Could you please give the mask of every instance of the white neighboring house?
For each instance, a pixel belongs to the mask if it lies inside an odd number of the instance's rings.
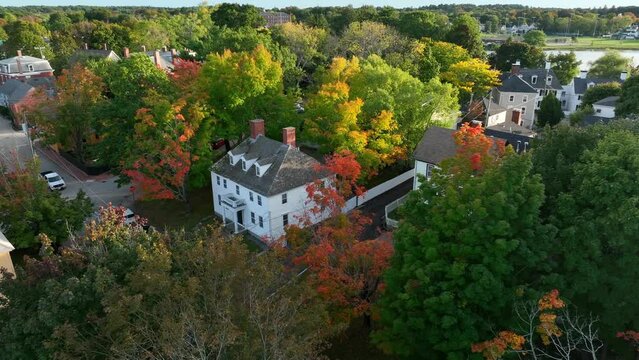
[[[564,89],[565,95],[561,96],[560,99],[564,113],[568,115],[576,111],[581,106],[584,93],[585,95],[586,90],[596,85],[615,82],[622,83],[626,80],[628,75],[627,72],[621,72],[619,78],[602,78],[588,77],[587,72],[588,71],[582,70],[579,77],[574,77],[569,84],[563,87]]]
[[[563,89],[558,78],[552,69],[548,61],[544,69],[522,69],[518,61],[511,65],[511,72],[502,74],[501,78],[502,84],[498,87],[492,88],[491,97],[498,105],[509,110],[508,116],[512,122],[527,128],[532,128],[536,119],[536,112],[540,107],[541,102],[547,94],[551,94],[560,99],[562,94]]]
[[[602,123],[604,124],[610,122],[615,116],[615,107],[618,100],[620,96],[611,96],[593,103],[593,114],[585,116],[580,125],[585,126],[597,124]]]
[[[295,128],[289,127],[283,129],[283,143],[264,136],[264,120],[259,119],[250,121],[251,136],[229,152],[213,166],[211,171],[215,213],[223,219],[224,224],[232,227],[235,233],[246,231],[266,241],[277,239],[284,234],[285,227],[290,224],[299,224],[299,218],[308,208],[306,186],[318,179],[325,179],[325,184],[331,174],[317,171],[318,161],[297,149],[295,141]],[[314,223],[321,221],[321,217],[310,219]]]
[[[8,240],[0,230],[0,268],[6,269],[7,271],[15,276],[15,271],[10,254],[10,253],[14,248],[12,244]],[[0,280],[2,280],[2,275],[0,275]]]

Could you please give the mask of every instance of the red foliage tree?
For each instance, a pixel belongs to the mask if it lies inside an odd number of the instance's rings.
[[[455,158],[456,167],[452,171],[456,173],[464,173],[475,174],[483,172],[486,168],[490,166],[505,153],[505,143],[501,140],[495,141],[484,134],[484,129],[479,125],[476,126],[466,123],[453,135],[458,148]]]
[[[190,96],[195,95],[196,91],[198,96],[202,96],[206,92],[202,91],[197,91],[198,81],[196,81],[200,75],[202,67],[201,63],[193,61],[179,59],[174,65],[174,69],[169,75],[172,82],[182,93],[183,96]]]
[[[626,341],[630,343],[637,352],[639,352],[639,332],[630,330],[622,332],[617,332],[616,337]]]

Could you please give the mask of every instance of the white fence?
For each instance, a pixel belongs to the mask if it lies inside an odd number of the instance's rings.
[[[404,182],[414,177],[414,171],[415,170],[411,169],[391,179],[368,190],[361,196],[351,198],[347,201],[345,206],[342,212],[348,212],[361,205],[369,201]]]
[[[405,195],[397,199],[385,206],[385,217],[386,225],[387,229],[394,228],[398,226],[399,221],[395,219],[392,219],[389,215],[400,206],[404,203],[408,195]]]

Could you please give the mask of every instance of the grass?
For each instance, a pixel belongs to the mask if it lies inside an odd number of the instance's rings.
[[[639,50],[639,40],[618,40],[606,38],[582,36],[583,37],[577,37],[574,43],[570,37],[554,36],[548,36],[546,45],[543,50],[604,50],[608,49],[623,50]],[[492,39],[505,40],[511,35],[505,34],[488,34],[482,33],[481,37],[485,39]],[[514,40],[523,41],[523,37],[519,36],[512,36]]]
[[[175,230],[184,228],[186,231],[194,229],[199,225],[213,224],[219,221],[214,216],[211,188],[207,186],[201,189],[194,190],[190,195],[191,203],[191,211],[189,212],[185,204],[175,200],[164,200],[136,201],[133,207],[133,211],[138,215],[147,219],[149,224],[160,230]],[[242,238],[250,251],[261,252],[262,248],[248,234],[244,234]]]
[[[323,353],[331,360],[393,360],[397,358],[385,354],[370,343],[370,329],[365,326],[363,318],[359,318],[354,320],[342,335],[332,340],[331,347]]]

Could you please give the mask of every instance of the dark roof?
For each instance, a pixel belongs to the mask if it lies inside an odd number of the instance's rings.
[[[9,104],[13,104],[21,101],[34,87],[24,82],[13,79],[8,79],[4,84],[0,85],[0,93],[6,96]]]
[[[606,106],[615,107],[616,104],[620,97],[618,96],[610,96],[593,103],[593,105]]]
[[[615,82],[620,83],[624,82],[618,78],[585,78],[575,77],[573,81],[574,81],[574,88],[575,94],[583,95],[586,91],[588,87],[588,84],[592,83],[596,85]]]
[[[453,137],[455,130],[433,126],[432,126],[427,129],[413,154],[415,159],[426,163],[437,164],[444,160],[454,156],[457,150],[457,146]]]
[[[583,119],[579,124],[579,125],[583,127],[598,124],[606,124],[613,120],[613,118],[607,118],[594,115],[585,115]]]
[[[489,99],[485,98],[483,100],[484,108],[489,110],[489,111],[488,115],[490,116],[504,112],[509,110],[491,101],[489,103]]]
[[[502,92],[514,92],[533,93],[537,93],[537,90],[521,78],[509,73],[507,73],[500,76],[502,83],[497,89]]]
[[[509,72],[501,75],[502,85],[497,88],[501,91],[510,92],[523,92],[527,93],[532,92],[538,92],[538,90],[543,89],[562,90],[563,88],[558,78],[552,69],[520,69],[518,74],[516,75]],[[550,84],[546,84],[546,75],[552,76]],[[533,77],[536,76],[537,80],[533,83]],[[517,82],[516,79],[522,80]]]
[[[250,138],[244,141],[213,165],[212,171],[258,193],[268,196],[275,195],[307,184],[317,179],[326,177],[330,173],[317,171],[319,162],[300,150],[263,136],[259,136],[255,139]],[[257,159],[257,163],[261,165],[272,164],[260,178],[256,174],[253,166],[246,171],[242,169],[241,160],[234,165],[230,165],[229,154],[236,156],[242,154],[245,159]]]
[[[485,129],[485,135],[491,137],[500,139],[505,141],[505,145],[511,145],[516,152],[519,153],[529,150],[533,137],[519,133],[506,131],[502,131],[498,126],[494,126]]]

